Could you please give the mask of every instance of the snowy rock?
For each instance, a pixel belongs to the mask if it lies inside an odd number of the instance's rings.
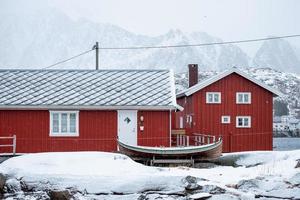
[[[8,179],[6,182],[5,188],[6,192],[11,193],[15,193],[21,191],[21,186],[20,182],[16,179],[12,178],[13,179]]]
[[[185,177],[182,181],[185,185],[186,183],[185,189],[188,190],[195,190],[200,189],[201,186],[197,184],[197,178],[192,176],[189,176]]]
[[[6,178],[1,172],[0,174],[0,193],[1,193],[5,192],[4,191],[3,192],[4,188],[6,182]]]
[[[211,196],[209,200],[238,200],[242,199],[240,197],[229,194],[220,194],[218,195],[213,195],[212,198]],[[244,199],[246,199],[245,197]]]
[[[259,188],[258,181],[259,180],[254,179],[250,179],[248,180],[242,180],[238,182],[237,187],[239,189],[248,191],[246,190],[249,190],[251,188]]]
[[[296,165],[295,168],[300,168],[300,160],[298,160]]]
[[[49,192],[50,199],[53,200],[70,200],[71,198],[71,194],[66,190],[59,191],[53,190]]]
[[[35,182],[27,182],[23,180],[20,181],[22,191],[27,192],[32,192],[36,189],[35,188],[38,184]]]
[[[295,186],[300,186],[300,173],[298,173],[294,175],[289,181],[289,182]]]
[[[205,185],[202,187],[202,191],[205,192],[212,194],[223,194],[227,191],[225,189],[215,185]]]
[[[196,193],[198,194],[194,194],[190,196],[189,195],[189,199],[194,200],[199,200],[206,199],[212,196],[211,194],[207,193]]]

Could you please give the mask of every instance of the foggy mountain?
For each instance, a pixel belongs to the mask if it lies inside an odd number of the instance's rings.
[[[47,11],[42,10],[33,14],[21,15],[0,15],[0,68],[43,68],[92,48],[95,42],[99,41],[101,47],[153,46],[166,45],[194,44],[201,43],[221,42],[221,39],[210,35],[204,32],[185,33],[179,30],[171,30],[165,34],[153,37],[132,33],[120,27],[109,24],[104,24],[96,23],[83,19],[75,21],[57,10],[52,9]],[[188,63],[198,63],[200,68],[204,70],[221,70],[235,66],[238,67],[271,67],[275,69],[299,73],[300,53],[285,40],[271,40],[263,43],[261,47],[253,58],[249,57],[242,49],[235,45],[219,45],[199,47],[137,50],[100,50],[100,68],[110,69],[111,68],[171,68],[178,72],[185,71]],[[80,69],[93,69],[95,65],[95,52],[91,52],[71,61],[56,66],[55,68]]]

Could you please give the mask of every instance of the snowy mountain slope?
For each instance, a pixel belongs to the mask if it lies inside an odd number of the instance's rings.
[[[258,67],[269,67],[273,68],[275,65],[277,70],[293,72],[292,71],[299,73],[300,73],[300,58],[296,51],[288,41],[280,39],[277,40],[275,40],[265,41],[257,52],[254,58],[253,59],[253,66]]]
[[[179,30],[171,30],[167,33],[156,37],[151,37],[135,34],[113,25],[96,23],[86,20],[73,21],[63,14],[55,10],[46,10],[24,16],[20,15],[1,15],[0,22],[0,44],[2,48],[0,50],[0,68],[7,68],[15,67],[20,68],[41,68],[52,64],[58,61],[72,56],[91,48],[95,41],[99,41],[101,47],[149,46],[187,44],[199,43],[220,42],[222,40],[201,32],[189,33],[184,33]],[[100,50],[100,63],[102,68],[172,68],[178,71],[182,71],[187,64],[192,62],[197,63],[204,69],[221,69],[235,65],[238,66],[248,66],[249,58],[239,47],[232,45],[225,45],[221,46],[212,46],[188,48],[157,49],[141,50]],[[95,59],[94,53],[92,52],[75,60],[58,66],[59,67],[82,68],[94,68]]]
[[[193,44],[217,42],[221,42],[221,39],[210,35],[204,32],[185,33],[179,30],[171,30],[165,34],[153,37],[135,34],[115,25],[107,24],[102,24],[83,19],[74,21],[58,10],[46,8],[35,12],[28,13],[26,12],[0,13],[0,68],[43,68],[92,48],[96,41],[99,41],[101,47],[153,46],[166,45]],[[181,48],[137,50],[100,50],[100,68],[170,68],[174,69],[178,72],[184,72],[187,64],[192,63],[198,63],[201,69],[206,70],[222,70],[233,66],[242,67],[271,67],[275,69],[300,73],[300,50],[293,47],[288,41],[282,40],[271,40],[263,43],[257,52],[254,58],[249,57],[243,50],[236,45],[221,45]],[[95,52],[91,52],[66,63],[60,64],[55,68],[83,68],[93,69],[95,66]]]

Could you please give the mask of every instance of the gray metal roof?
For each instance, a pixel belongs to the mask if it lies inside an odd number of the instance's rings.
[[[142,107],[147,108],[168,109],[176,107],[176,102],[174,80],[173,72],[169,70],[0,70],[0,108],[25,108],[29,107],[40,108],[67,108],[71,107],[107,109],[112,108],[138,108]]]

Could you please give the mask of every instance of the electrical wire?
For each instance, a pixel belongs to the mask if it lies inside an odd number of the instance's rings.
[[[94,50],[94,49],[94,48],[87,51],[81,53],[77,55],[73,56],[69,58],[58,62],[43,68],[41,69],[47,69],[57,65],[68,61],[83,55],[88,53]]]
[[[173,48],[177,48],[196,47],[206,46],[217,45],[222,45],[229,44],[244,43],[255,42],[269,40],[281,39],[285,38],[289,38],[300,37],[299,33],[298,35],[294,35],[278,36],[271,37],[265,38],[252,39],[244,40],[229,41],[221,42],[206,43],[194,44],[175,45],[156,46],[149,46],[123,47],[99,47],[99,49],[106,50],[121,50],[140,49],[146,49]]]
[[[197,47],[205,46],[220,45],[233,44],[242,43],[257,42],[262,41],[279,39],[288,38],[300,37],[300,34],[295,34],[297,35],[292,35],[278,36],[263,38],[252,39],[242,40],[229,41],[221,42],[206,43],[194,44],[174,45],[153,46],[147,46],[119,47],[100,47],[97,49],[106,50],[129,50],[148,49],[159,49],[174,48],[178,48]],[[57,65],[68,61],[88,53],[94,50],[95,50],[95,46],[91,49],[86,51],[79,54],[53,64],[43,68],[41,69],[47,69]]]

